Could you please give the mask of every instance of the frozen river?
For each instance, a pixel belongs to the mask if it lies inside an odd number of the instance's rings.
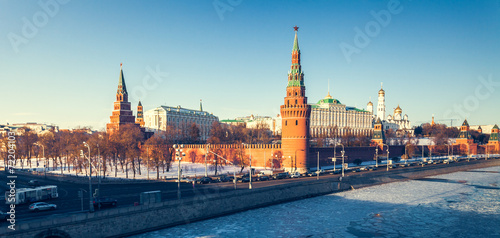
[[[442,175],[416,180],[387,184],[291,202],[213,219],[142,234],[134,237],[146,238],[169,237],[455,237],[500,237],[500,167],[493,167]]]

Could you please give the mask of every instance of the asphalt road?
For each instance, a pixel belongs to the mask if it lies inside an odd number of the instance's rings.
[[[84,178],[78,182],[69,182],[44,179],[44,176],[35,175],[27,173],[19,173],[16,182],[16,187],[28,187],[29,180],[35,179],[39,181],[41,185],[58,185],[59,198],[48,200],[45,202],[56,204],[58,209],[52,211],[30,212],[28,208],[29,204],[16,205],[16,220],[19,221],[49,216],[57,216],[82,211],[81,198],[78,197],[78,191],[82,189],[88,191],[89,187]],[[118,200],[118,206],[132,206],[140,201],[140,192],[161,190],[163,200],[177,199],[177,183],[173,182],[159,181],[153,181],[139,182],[131,181],[133,182],[105,183],[100,184],[100,192],[102,197],[111,197]],[[351,172],[345,174],[353,180],[358,177],[366,179],[383,176],[391,176],[406,172],[413,172],[417,173],[423,170],[438,168],[460,166],[467,164],[473,164],[485,162],[482,160],[472,160],[469,162],[462,160],[462,161],[449,164],[433,164],[423,166],[415,166],[386,170],[386,166],[379,166],[377,170],[373,171]],[[193,189],[193,184],[181,183],[181,191],[182,197],[188,197],[202,194],[221,193],[234,190],[234,186],[232,182],[199,185],[197,183]],[[253,188],[257,188],[301,181],[316,180],[316,177],[303,177],[301,178],[264,181],[256,181],[252,183]],[[0,173],[0,189],[6,190],[8,181],[5,173]],[[84,192],[83,207],[84,212],[88,211],[89,207],[89,194]],[[0,211],[8,211],[8,206],[1,197]],[[237,183],[237,189],[248,189],[248,183]],[[320,179],[340,177],[339,174],[332,175],[327,174],[320,176]],[[93,179],[93,189],[98,188],[97,179]],[[104,209],[114,209],[112,208],[101,208]]]

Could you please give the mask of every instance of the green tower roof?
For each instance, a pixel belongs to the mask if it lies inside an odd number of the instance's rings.
[[[299,47],[298,42],[297,32],[299,27],[296,26],[294,27],[295,31],[295,37],[293,47],[293,51],[300,51]]]
[[[127,94],[128,94],[127,91],[125,82],[123,74],[122,65],[121,63],[120,66],[120,74],[118,88],[118,93]]]

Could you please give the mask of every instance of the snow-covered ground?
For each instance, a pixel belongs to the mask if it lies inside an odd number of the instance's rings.
[[[205,173],[205,164],[194,163],[181,161],[181,165],[182,177],[197,176],[203,176]],[[170,172],[164,171],[160,166],[160,172],[159,174],[161,178],[178,178],[178,162],[176,162],[171,164]],[[45,161],[42,158],[38,160],[38,166],[36,159],[32,159],[31,168],[26,166],[26,162],[24,162],[24,169],[43,173]],[[225,165],[217,168],[217,174],[233,174],[233,171],[240,172],[241,168],[240,166]],[[143,163],[141,166],[141,174],[139,174],[137,170],[135,179],[148,179],[148,175],[146,167]],[[48,164],[46,172],[49,173],[61,174],[61,170],[59,166],[56,170],[52,170],[52,163],[48,160]],[[63,168],[63,174],[73,176],[77,175],[71,166],[69,172],[67,168]],[[110,179],[115,178],[114,167],[110,169],[108,165],[108,171],[106,177]],[[122,171],[121,166],[118,166],[118,170],[116,178],[126,178],[126,173]],[[207,168],[209,177],[215,175],[215,167],[208,164]],[[157,173],[155,169],[151,168],[149,171],[149,179],[156,179]],[[133,172],[129,164],[128,178],[133,180]],[[86,176],[86,171],[83,169],[77,176]],[[2,159],[0,162],[0,167],[4,167],[4,163]],[[263,170],[267,168],[256,167],[255,170]],[[244,172],[248,172],[248,167],[245,167]],[[97,168],[93,168],[93,175],[95,172]],[[21,166],[16,166],[16,168],[21,169]]]
[[[174,237],[455,237],[500,237],[500,167],[487,168],[436,176],[418,180],[392,183],[302,200],[244,212],[236,214],[133,236],[139,238]]]

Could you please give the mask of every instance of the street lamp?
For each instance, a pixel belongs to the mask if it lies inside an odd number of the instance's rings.
[[[85,142],[83,142],[84,146],[88,148],[88,153],[89,153],[88,157],[89,165],[89,210],[90,212],[94,212],[94,210],[92,198],[92,185],[91,180],[92,168],[90,154],[90,146]],[[82,153],[83,155],[83,150]]]
[[[336,142],[335,147],[335,149],[337,144],[342,146],[341,157],[342,155],[342,177],[344,177],[344,166],[345,168],[344,163],[344,159],[345,149],[343,144],[339,143]]]
[[[235,191],[237,189],[236,178],[235,174],[236,170],[236,166],[233,163],[219,155],[211,151],[208,151],[211,153],[227,162],[231,164],[231,166],[232,164],[234,169],[233,172],[233,179],[234,187]],[[250,179],[251,181],[251,176]]]
[[[44,154],[44,145],[37,142],[37,143],[34,144],[42,147],[42,149],[44,160],[44,177],[46,180],[46,173],[47,161]]]
[[[378,168],[378,144],[377,147],[375,149],[375,156],[376,166],[374,167]]]
[[[208,177],[208,171],[207,162],[207,158],[208,156],[210,143],[207,143],[206,148],[205,163],[205,177]]]
[[[178,162],[178,185],[177,196],[179,200],[181,197],[180,185],[181,173],[181,169],[180,164],[182,159],[185,155],[182,148],[183,148],[183,145],[174,144],[173,147],[175,149],[176,153],[176,158],[175,158]]]
[[[319,180],[320,169],[319,166],[319,150],[317,153],[317,173],[316,171],[317,175],[317,180]]]
[[[383,144],[382,142],[382,146],[385,146],[383,145],[387,146],[387,158],[386,163],[387,167],[387,171],[389,171],[389,145],[387,144]]]

